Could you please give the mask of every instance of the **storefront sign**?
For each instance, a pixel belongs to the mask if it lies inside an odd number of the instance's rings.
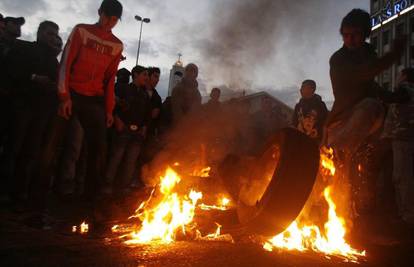
[[[389,0],[383,9],[380,14],[376,15],[371,18],[372,27],[374,27],[391,18],[397,15],[412,5],[414,1],[412,0],[398,0],[400,1],[395,1],[393,6]]]

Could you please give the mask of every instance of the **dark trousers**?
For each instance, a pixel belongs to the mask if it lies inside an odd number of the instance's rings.
[[[44,142],[45,132],[52,116],[56,113],[56,108],[49,106],[24,106],[16,105],[14,111],[12,133],[10,139],[11,147],[9,157],[9,168],[8,175],[10,180],[12,196],[20,198],[26,198],[28,193],[32,173],[38,156],[41,152],[41,148]]]
[[[94,201],[98,195],[101,186],[103,174],[102,172],[105,164],[106,144],[106,118],[104,101],[103,97],[92,97],[77,95],[72,95],[72,116],[76,116],[80,123],[84,131],[85,137],[85,143],[88,153],[87,160],[88,164],[86,172],[84,193],[88,200]],[[47,142],[40,156],[36,170],[36,180],[32,189],[32,197],[35,208],[41,209],[45,208],[47,192],[49,188],[54,167],[54,160],[56,157],[57,148],[61,145],[69,125],[68,121],[56,115],[53,122],[53,125],[48,133]]]

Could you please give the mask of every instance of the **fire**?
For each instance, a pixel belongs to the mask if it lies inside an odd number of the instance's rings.
[[[283,232],[277,235],[266,242],[263,247],[266,250],[271,251],[275,248],[291,250],[305,251],[310,250],[323,253],[327,255],[332,255],[339,256],[352,261],[357,262],[359,257],[367,255],[365,251],[359,251],[351,247],[345,240],[346,230],[346,224],[344,219],[337,214],[337,207],[331,196],[333,187],[328,185],[323,192],[323,196],[329,207],[328,212],[328,220],[324,225],[324,232],[316,225],[312,223],[302,222],[306,220],[300,216]],[[322,167],[326,168],[328,172],[332,177],[335,173],[335,167],[333,161],[333,150],[324,148],[321,154],[321,163]]]
[[[192,176],[205,177],[209,177],[210,175],[211,167],[205,167],[198,170],[194,170],[192,173]]]
[[[72,226],[72,231],[73,233],[80,232],[78,233],[83,234],[88,233],[89,229],[89,225],[84,221],[80,224],[79,229],[78,226]]]
[[[142,203],[137,211],[144,210],[137,215],[142,221],[142,227],[137,231],[133,231],[130,235],[130,240],[126,241],[126,244],[136,244],[145,243],[153,241],[160,241],[166,243],[174,241],[175,235],[178,230],[181,230],[185,235],[186,231],[186,226],[190,224],[193,220],[197,202],[202,198],[202,193],[191,190],[189,194],[181,197],[173,191],[174,187],[180,182],[181,178],[173,169],[169,168],[166,171],[164,176],[160,178],[159,192],[161,193],[161,198],[157,205],[152,208],[146,207],[149,201]]]
[[[220,210],[224,211],[229,209],[230,201],[231,200],[226,197],[222,197],[219,201],[219,204],[217,205],[207,205],[203,203],[198,206],[200,209],[205,210]]]
[[[321,163],[322,167],[326,169],[332,177],[333,175],[334,177],[336,170],[333,160],[333,149],[331,148],[322,147],[321,159]]]

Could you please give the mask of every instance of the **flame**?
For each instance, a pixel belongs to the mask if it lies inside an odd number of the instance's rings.
[[[346,230],[346,224],[344,219],[337,214],[337,207],[331,196],[333,188],[332,186],[326,186],[323,192],[323,196],[329,207],[328,212],[328,219],[324,226],[324,232],[316,225],[312,223],[304,223],[305,219],[301,215],[283,232],[268,240],[263,246],[264,250],[271,251],[275,248],[282,249],[304,251],[310,250],[323,253],[327,255],[333,255],[341,257],[354,262],[357,262],[359,258],[366,255],[366,251],[359,251],[351,247],[345,240]],[[321,155],[321,166],[326,169],[328,175],[334,176],[336,171],[333,159],[333,149],[322,148]]]
[[[72,231],[73,233],[80,232],[78,233],[83,234],[88,233],[89,229],[89,225],[84,221],[80,224],[79,228],[78,226],[72,226]]]
[[[194,170],[191,175],[193,176],[204,177],[210,177],[210,175],[211,167],[206,167],[202,168],[198,170]]]
[[[330,176],[334,176],[336,172],[336,169],[333,160],[333,150],[334,149],[330,148],[323,147],[321,152],[321,163],[322,167],[329,171]]]
[[[217,205],[208,205],[203,203],[197,206],[199,207],[199,208],[203,210],[219,210],[224,211],[229,209],[230,201],[231,200],[225,197],[223,197],[219,200],[219,204]]]
[[[160,178],[159,190],[162,195],[161,201],[153,208],[145,207],[148,201],[140,205],[140,207],[137,211],[144,210],[136,216],[142,219],[142,226],[138,231],[134,231],[129,235],[130,240],[126,241],[126,244],[139,244],[154,241],[160,241],[166,243],[174,241],[175,235],[178,230],[180,230],[185,234],[186,226],[193,221],[194,213],[197,202],[202,198],[202,193],[191,190],[189,194],[181,197],[173,191],[175,185],[179,183],[181,179],[179,175],[171,168],[167,168],[164,176]]]
[[[346,228],[344,219],[337,216],[335,204],[331,197],[331,186],[324,189],[324,196],[329,206],[328,219],[324,226],[325,234],[322,233],[318,226],[314,225],[307,225],[299,226],[298,221],[294,221],[284,232],[272,238],[264,244],[264,249],[271,251],[274,247],[290,250],[306,251],[310,249],[314,251],[330,255],[342,256],[353,261],[357,261],[359,256],[365,256],[367,252],[354,249],[345,241]]]

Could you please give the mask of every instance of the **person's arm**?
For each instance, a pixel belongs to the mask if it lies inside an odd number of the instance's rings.
[[[181,107],[182,103],[181,104],[182,99],[181,90],[180,84],[178,84],[173,88],[171,98],[171,105],[172,117],[173,121],[177,121],[178,120],[183,116],[183,112]]]
[[[105,72],[104,88],[105,92],[105,103],[106,113],[108,114],[112,114],[115,104],[115,92],[114,94],[115,80],[116,74],[121,57],[122,53],[122,48],[120,52],[116,57],[115,57],[107,68]]]
[[[331,68],[331,79],[336,80],[340,82],[359,81],[368,81],[373,79],[379,74],[383,71],[389,68],[394,62],[400,58],[404,50],[405,46],[406,38],[404,37],[399,37],[398,39],[394,40],[393,49],[389,52],[380,58],[375,58],[366,63],[358,64],[353,64],[346,60],[337,57],[331,58],[330,64]]]
[[[69,88],[69,82],[72,65],[78,55],[80,48],[82,44],[82,40],[78,26],[75,26],[70,35],[66,43],[62,56],[60,63],[58,77],[58,95],[60,100],[63,101],[70,99]]]
[[[80,48],[82,44],[82,41],[78,26],[75,26],[71,33],[65,46],[59,68],[57,87],[58,87],[58,95],[60,102],[58,113],[63,118],[67,119],[71,116],[72,110],[72,104],[69,89],[69,82],[72,65],[78,55]]]

